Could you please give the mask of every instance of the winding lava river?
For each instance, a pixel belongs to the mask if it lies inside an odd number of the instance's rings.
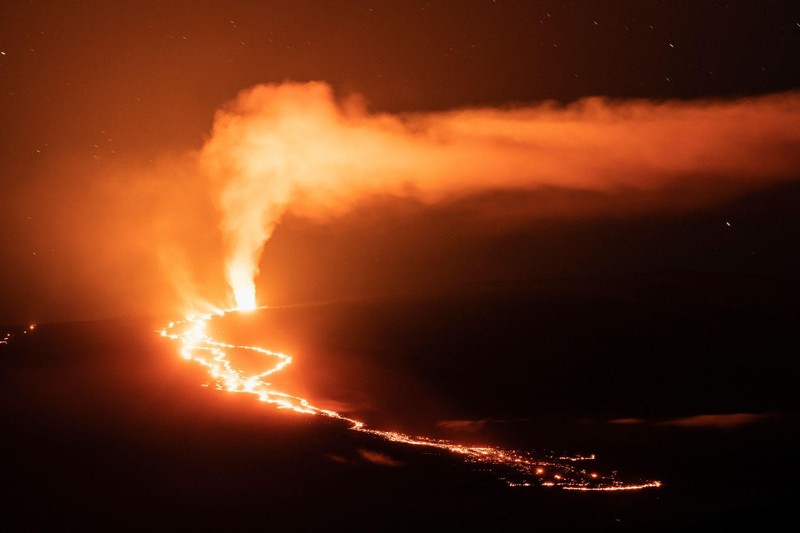
[[[316,407],[303,398],[273,389],[267,378],[291,364],[291,356],[255,346],[233,345],[211,338],[207,332],[207,324],[216,318],[239,310],[231,310],[212,314],[189,316],[184,320],[171,323],[160,332],[161,336],[180,342],[182,357],[204,366],[220,390],[254,395],[263,402],[299,413],[325,417],[342,421],[349,429],[391,442],[440,450],[458,457],[465,461],[483,465],[492,471],[508,485],[513,487],[542,486],[578,491],[627,491],[661,487],[661,481],[623,482],[611,475],[601,475],[584,467],[595,456],[537,456],[533,454],[494,446],[470,446],[448,441],[368,428],[363,422],[331,410]],[[234,366],[230,355],[240,351],[253,353],[275,361],[274,365],[259,373],[250,373]]]

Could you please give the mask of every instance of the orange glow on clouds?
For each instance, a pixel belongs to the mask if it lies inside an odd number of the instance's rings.
[[[244,92],[216,116],[212,135],[199,154],[200,165],[211,180],[220,214],[228,283],[238,308],[256,307],[254,286],[263,247],[286,212],[317,218],[342,213],[369,194],[410,195],[432,202],[494,189],[532,189],[547,187],[599,191],[658,191],[685,187],[690,193],[664,196],[656,210],[707,204],[795,176],[800,159],[800,94],[788,93],[736,101],[654,102],[642,100],[623,101],[589,98],[562,108],[551,103],[508,109],[470,109],[433,113],[388,114],[367,112],[359,96],[337,101],[327,83],[315,82],[257,86]]]
[[[761,422],[776,415],[770,414],[738,413],[731,413],[729,414],[705,414],[669,420],[659,423],[662,425],[683,427],[690,428],[706,428],[729,429],[737,428],[744,425]]]
[[[794,92],[737,100],[669,101],[586,99],[564,106],[546,102],[527,106],[393,114],[369,112],[359,97],[337,98],[325,83],[286,83],[249,88],[218,112],[205,144],[195,150],[166,145],[162,154],[131,154],[132,159],[88,168],[83,159],[56,153],[37,167],[35,180],[17,180],[0,202],[11,224],[19,226],[24,245],[5,247],[7,304],[2,311],[6,321],[61,320],[192,310],[210,311],[216,306],[245,308],[273,302],[255,299],[252,282],[260,286],[259,268],[264,244],[287,216],[313,224],[331,221],[369,225],[373,222],[363,209],[370,206],[447,205],[467,217],[458,222],[474,234],[547,218],[635,217],[660,212],[699,209],[784,180],[796,180],[800,162],[800,95]],[[373,291],[381,279],[358,280],[337,272],[342,282],[320,279],[316,285],[309,283],[293,255],[279,258],[280,273],[265,272],[262,281],[284,283],[274,298],[328,298]],[[535,201],[515,201],[526,196],[491,192],[533,190]],[[281,250],[302,250],[304,243],[286,241]],[[324,267],[310,264],[311,275],[323,275]],[[338,252],[332,248],[319,251],[328,260]],[[47,224],[40,213],[48,213],[58,224]]]

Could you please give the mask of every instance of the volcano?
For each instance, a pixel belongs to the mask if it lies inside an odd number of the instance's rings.
[[[181,358],[177,346],[156,333],[166,320],[160,317],[42,325],[2,346],[1,411],[7,458],[2,518],[6,527],[85,525],[148,527],[166,525],[221,527],[329,526],[335,529],[478,524],[499,527],[530,523],[552,528],[716,527],[735,523],[776,523],[789,516],[793,455],[799,441],[793,388],[797,286],[772,278],[662,274],[641,277],[541,282],[513,292],[489,287],[467,293],[421,297],[366,299],[268,309],[228,316],[213,325],[214,332],[237,342],[257,342],[294,355],[294,363],[273,384],[302,394],[315,404],[364,419],[370,426],[468,443],[510,447],[535,453],[595,455],[590,468],[626,479],[662,479],[663,488],[635,493],[574,493],[538,486],[513,488],[490,469],[436,450],[409,446],[353,431],[340,421],[279,410],[250,396],[220,391],[203,368]]]

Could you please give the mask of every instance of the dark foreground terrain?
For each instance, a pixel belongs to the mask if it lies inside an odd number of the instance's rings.
[[[0,347],[0,425],[3,435],[4,461],[0,500],[0,527],[7,529],[102,526],[137,529],[146,527],[371,530],[466,525],[490,529],[715,530],[733,524],[761,529],[788,521],[797,524],[794,506],[798,444],[798,283],[766,278],[711,275],[661,274],[634,278],[545,283],[512,292],[483,288],[457,296],[349,302],[272,309],[223,319],[213,326],[221,335],[293,353],[296,364],[275,382],[324,405],[356,416],[379,428],[528,449],[597,454],[600,471],[618,470],[620,479],[661,479],[664,488],[630,493],[574,493],[544,488],[510,489],[492,474],[439,453],[381,442],[321,418],[279,412],[248,397],[215,391],[202,369],[177,357],[177,346],[154,333],[164,324],[147,318],[45,325]]]

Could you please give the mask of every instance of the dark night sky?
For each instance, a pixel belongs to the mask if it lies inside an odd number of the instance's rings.
[[[371,109],[398,112],[504,105],[554,99],[565,103],[591,94],[616,98],[683,99],[751,96],[800,88],[800,5],[792,1],[694,2],[685,1],[562,2],[467,1],[463,2],[301,2],[4,2],[0,12],[0,205],[3,254],[0,263],[0,289],[4,299],[0,321],[83,318],[147,312],[144,300],[129,304],[134,294],[151,294],[160,284],[135,281],[153,259],[133,253],[122,262],[106,256],[114,240],[97,232],[115,232],[114,217],[123,217],[98,196],[96,201],[81,200],[124,169],[152,165],[164,155],[199,148],[210,130],[215,111],[242,90],[264,82],[325,80],[340,94],[355,92],[365,95]],[[566,263],[565,271],[582,272],[560,256],[576,254],[564,243],[540,275],[551,275]],[[685,237],[679,247],[685,256],[704,245],[702,230],[697,242]],[[369,261],[379,254],[352,252],[348,259]],[[427,221],[421,214],[392,237]],[[670,267],[674,255],[663,262],[651,261],[647,268]],[[158,202],[155,197],[134,195],[131,202]],[[657,256],[662,244],[641,244]],[[342,249],[358,249],[362,241],[341,244]],[[688,230],[695,218],[678,221]],[[305,236],[312,242],[321,229]],[[762,238],[781,240],[774,232]],[[760,239],[753,229],[747,238]],[[776,256],[769,265],[782,264]]]

